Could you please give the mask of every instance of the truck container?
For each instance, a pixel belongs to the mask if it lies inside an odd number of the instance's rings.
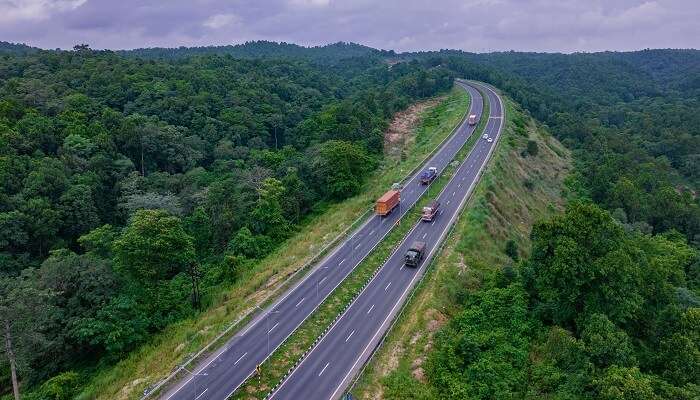
[[[430,167],[430,168],[422,173],[420,179],[420,184],[425,185],[430,184],[437,176],[437,168],[435,167]]]
[[[375,211],[377,215],[384,216],[388,215],[400,202],[400,191],[396,190],[389,190],[376,201]]]
[[[440,205],[439,201],[435,200],[434,200],[427,206],[422,209],[421,219],[422,221],[431,222],[435,217],[437,215],[438,209]]]
[[[469,115],[468,120],[468,124],[471,125],[475,125],[477,123],[477,119],[476,115],[472,114],[473,115]]]
[[[413,243],[407,252],[405,256],[405,265],[413,267],[417,267],[420,263],[423,257],[426,246],[425,242],[418,241],[414,241]]]

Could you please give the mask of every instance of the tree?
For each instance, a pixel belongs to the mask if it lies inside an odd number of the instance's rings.
[[[608,213],[589,203],[573,202],[567,209],[565,214],[535,225],[532,232],[533,246],[532,257],[524,266],[525,283],[532,295],[536,310],[546,319],[565,326],[573,326],[574,322],[582,313],[604,313],[615,323],[632,322],[641,308],[642,300],[640,293],[641,278],[639,269],[632,258],[633,251],[626,240],[623,231]]]
[[[532,140],[528,140],[527,143],[525,151],[524,150],[525,155],[534,156],[538,154],[539,150],[537,142]]]
[[[591,360],[599,367],[607,367],[613,365],[624,367],[636,366],[636,361],[633,348],[629,338],[626,333],[615,326],[605,315],[599,314],[593,314],[585,321],[581,336]]]
[[[60,212],[52,206],[48,199],[41,197],[29,199],[22,207],[21,212],[26,216],[26,225],[32,242],[36,244],[36,248],[32,249],[34,254],[45,255],[47,248],[57,239],[56,234],[58,233],[60,224]]]
[[[128,225],[114,243],[114,251],[117,269],[141,284],[172,278],[176,274],[184,270],[194,258],[194,246],[192,237],[185,232],[180,219],[160,210],[139,210],[131,218]]]
[[[505,252],[512,260],[516,262],[519,260],[518,247],[517,243],[512,239],[509,239],[506,243]]]
[[[92,190],[88,185],[81,184],[71,186],[61,197],[60,202],[61,212],[63,224],[63,229],[67,236],[73,240],[83,234],[98,226],[100,222],[98,212],[92,194]]]
[[[605,400],[656,400],[657,396],[654,393],[650,377],[640,372],[638,368],[629,368],[613,366],[605,370],[600,378],[594,380],[594,383],[597,395],[596,397]]]
[[[274,239],[281,239],[286,236],[290,228],[288,223],[284,217],[281,202],[285,189],[281,182],[274,178],[266,178],[258,191],[258,199],[254,208],[251,214],[252,220],[252,224],[256,233],[261,234],[265,234]]]
[[[242,227],[227,244],[227,251],[237,255],[241,255],[250,258],[261,258],[268,254],[272,247],[273,243],[270,238],[264,235],[253,235],[251,231],[246,227]]]
[[[373,167],[373,161],[362,148],[350,142],[344,141],[332,140],[324,143],[318,148],[312,160],[312,166],[316,183],[322,194],[329,198],[341,200],[351,196],[358,192],[363,176]]]
[[[45,326],[46,317],[51,308],[49,304],[51,293],[39,287],[33,270],[26,270],[18,277],[14,278],[4,275],[0,275],[0,321],[4,343],[3,350],[10,365],[13,393],[16,400],[20,400],[19,385],[19,373],[26,370],[38,351],[42,349],[45,338],[42,330]]]

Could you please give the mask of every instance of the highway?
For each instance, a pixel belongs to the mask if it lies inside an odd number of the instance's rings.
[[[490,116],[484,132],[494,139],[492,143],[480,138],[439,196],[441,213],[431,222],[418,222],[372,280],[325,335],[271,395],[270,399],[336,399],[340,397],[375,349],[413,287],[421,276],[473,190],[495,147],[503,125],[503,107],[500,97],[489,87],[483,85],[482,89],[488,94]],[[418,268],[404,267],[403,256],[414,241],[427,242],[427,255]]]
[[[160,398],[166,400],[225,400],[254,373],[257,365],[263,363],[304,321],[317,307],[385,237],[396,223],[420,198],[427,191],[429,186],[419,185],[419,178],[422,168],[404,182],[400,206],[386,217],[372,216],[335,248],[299,282],[286,292],[268,308],[260,313],[237,334],[218,350],[197,365],[187,369],[187,373],[175,384],[163,393]],[[466,142],[476,127],[468,125],[465,118],[460,125],[427,162],[424,167],[436,167],[441,173]],[[472,86],[457,82],[471,96],[470,111],[465,115],[474,114],[481,118],[483,102],[481,94]],[[392,292],[402,285],[397,280],[393,285]],[[445,212],[450,209],[449,204],[444,204]],[[460,200],[456,196],[453,206]],[[447,219],[441,215],[438,221]],[[326,376],[332,376],[332,368]],[[436,223],[435,230],[441,224]]]

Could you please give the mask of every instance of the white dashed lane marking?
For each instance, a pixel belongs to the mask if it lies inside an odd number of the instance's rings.
[[[318,376],[320,377],[329,365],[329,363],[326,363],[326,364],[319,374]]]
[[[234,362],[234,366],[238,364],[247,354],[247,352],[245,353]]]

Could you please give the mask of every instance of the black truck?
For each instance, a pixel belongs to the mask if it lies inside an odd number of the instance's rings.
[[[424,255],[426,244],[425,242],[418,241],[414,241],[413,243],[407,252],[405,256],[405,265],[413,267],[418,267]]]

